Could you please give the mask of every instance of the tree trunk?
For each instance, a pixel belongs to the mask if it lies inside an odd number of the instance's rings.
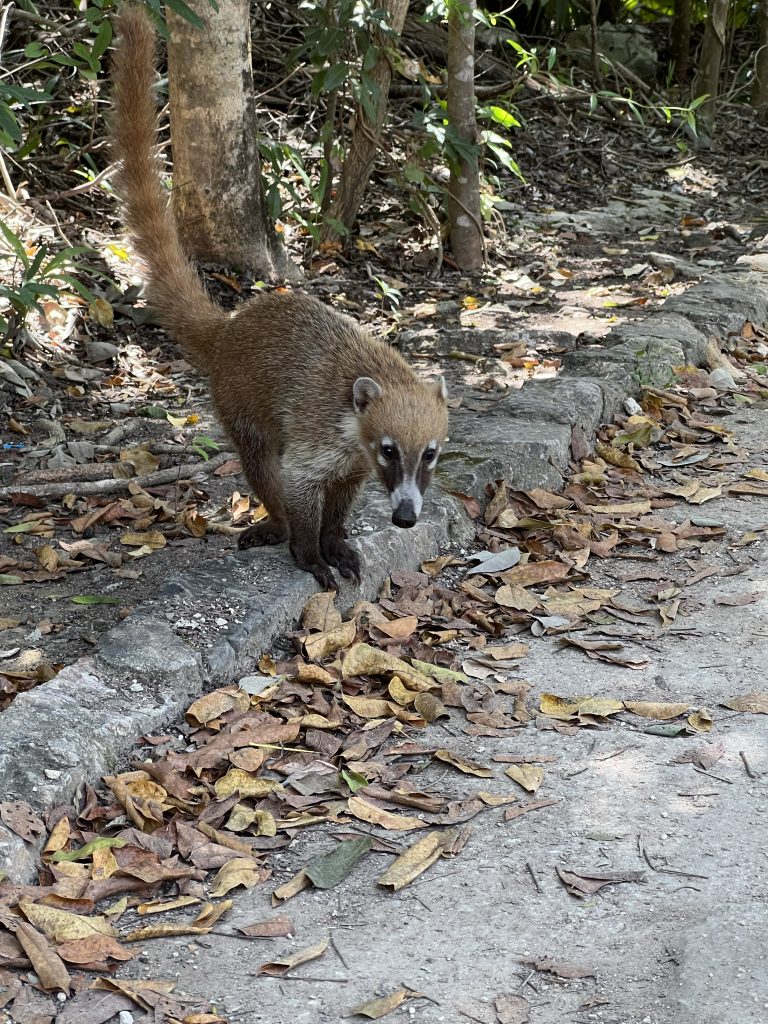
[[[674,14],[672,28],[672,38],[671,42],[675,71],[677,84],[683,87],[687,84],[690,59],[690,0],[674,0]]]
[[[757,108],[768,108],[768,0],[760,0],[759,8],[760,28],[757,52],[755,58],[755,74],[751,94],[751,104]]]
[[[716,110],[716,99],[719,93],[719,83],[722,57],[725,45],[729,0],[708,0],[708,15],[699,59],[699,63],[693,85],[693,98],[708,94],[710,98],[699,107],[700,116],[709,129],[713,129]]]
[[[447,102],[448,121],[455,137],[470,146],[477,147],[478,133],[475,112],[474,77],[475,19],[476,0],[451,0],[448,18],[448,79]],[[476,149],[471,155],[463,153],[451,161],[448,209],[451,248],[456,261],[462,269],[473,270],[483,266],[484,252],[480,201],[478,153]]]
[[[330,205],[322,233],[323,243],[337,240],[343,232],[338,225],[350,232],[354,224],[375,162],[387,109],[392,70],[387,48],[391,48],[402,32],[410,0],[383,0],[380,4],[392,33],[383,34],[378,27],[371,32],[371,44],[380,48],[382,52],[369,75],[378,94],[370,97],[376,116],[371,120],[360,104],[355,114],[355,125],[340,175],[336,193]]]
[[[190,3],[205,23],[200,29],[167,9],[170,115],[173,158],[173,208],[182,241],[188,252],[196,257],[249,269],[267,281],[297,276],[267,216],[261,183],[251,62],[249,0],[225,0],[215,13],[205,0]]]

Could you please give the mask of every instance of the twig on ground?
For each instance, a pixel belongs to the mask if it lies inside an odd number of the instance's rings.
[[[73,485],[71,480],[66,483],[54,483],[25,486],[21,483],[0,488],[0,497],[8,497],[21,490],[37,497],[60,498],[74,491],[79,495],[97,495],[129,491],[129,484],[143,488],[152,487],[198,476],[208,475],[226,461],[232,458],[232,454],[224,452],[205,462],[187,463],[162,470],[140,477],[128,479],[102,479]]]

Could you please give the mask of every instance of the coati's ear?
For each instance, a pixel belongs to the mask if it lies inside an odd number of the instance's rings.
[[[447,401],[448,395],[447,387],[443,376],[441,376],[435,380],[433,386],[436,393],[443,401]]]
[[[371,378],[367,377],[358,377],[354,383],[353,388],[353,404],[355,412],[359,414],[364,413],[372,401],[383,394],[383,390],[379,384]]]

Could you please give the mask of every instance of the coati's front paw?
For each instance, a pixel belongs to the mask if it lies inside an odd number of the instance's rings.
[[[321,536],[321,547],[322,555],[329,564],[337,568],[344,578],[353,580],[359,585],[361,581],[360,574],[361,570],[359,557],[357,553],[340,534],[330,533]]]
[[[324,559],[323,555],[316,549],[309,549],[303,550],[292,545],[291,553],[298,568],[313,575],[323,591],[329,591],[338,592],[339,587],[330,566]]]
[[[267,519],[244,530],[238,537],[238,547],[241,551],[253,547],[270,546],[282,543],[287,539],[287,530],[279,524]]]

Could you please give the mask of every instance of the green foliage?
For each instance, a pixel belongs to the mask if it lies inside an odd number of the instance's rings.
[[[191,449],[205,461],[209,461],[211,452],[218,452],[220,448],[219,444],[211,437],[204,435],[197,435],[191,439],[190,444]]]
[[[73,245],[54,253],[45,242],[30,254],[23,242],[6,223],[0,220],[0,234],[8,247],[0,250],[0,266],[11,263],[10,284],[0,284],[0,329],[6,337],[23,327],[30,312],[35,309],[42,313],[41,298],[57,298],[62,288],[69,287],[90,303],[94,301],[92,293],[72,273],[81,268],[76,260],[90,249]]]

